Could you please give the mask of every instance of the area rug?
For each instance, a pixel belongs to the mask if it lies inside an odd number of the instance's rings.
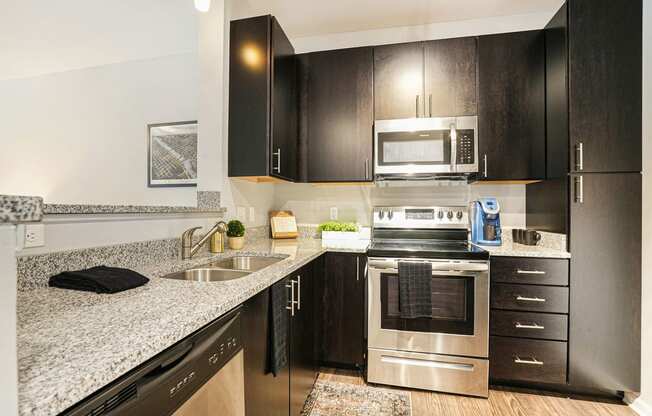
[[[363,385],[356,385],[330,381],[317,380],[303,410],[302,416],[411,416],[410,396],[408,392],[396,391]]]

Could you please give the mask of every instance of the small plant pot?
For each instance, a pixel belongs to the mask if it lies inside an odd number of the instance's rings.
[[[240,237],[229,237],[228,240],[228,244],[230,249],[235,250],[239,250],[243,248],[244,246],[245,240],[244,236]]]

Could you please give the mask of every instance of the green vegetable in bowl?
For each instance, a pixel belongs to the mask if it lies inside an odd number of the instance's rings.
[[[345,232],[358,232],[358,226],[354,223],[350,223],[334,221],[329,221],[324,223],[320,224],[319,231],[323,231],[330,232],[328,231]]]

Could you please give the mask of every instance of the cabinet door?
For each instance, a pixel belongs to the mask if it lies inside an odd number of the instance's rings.
[[[228,176],[269,176],[268,162],[269,138],[270,93],[269,62],[268,48],[270,28],[269,16],[232,21],[230,28],[229,106],[228,143]]]
[[[312,182],[349,181],[372,181],[373,128],[373,48],[356,48],[307,54],[301,57],[301,136],[301,142],[307,145],[307,181]]]
[[[293,47],[275,18],[272,18],[271,33],[272,66],[271,111],[271,134],[270,171],[272,176],[294,181],[298,178],[297,157],[298,132],[297,130],[298,104],[296,72],[296,61]]]
[[[592,172],[641,172],[642,100],[642,0],[632,0],[617,2],[610,0],[574,0],[569,2],[569,16],[570,132],[571,169],[575,171]],[[579,169],[579,152],[575,152],[581,142],[583,151],[583,169]]]
[[[395,119],[421,117],[425,115],[424,107],[423,62],[423,43],[411,43],[379,46],[374,48],[374,96],[375,120]]]
[[[364,339],[365,321],[365,312],[364,308],[365,298],[365,259],[363,255],[328,253],[325,262],[325,272],[323,277],[321,295],[321,319],[322,339],[321,361],[328,365],[347,367],[360,367],[364,365],[365,347]]]
[[[425,42],[425,81],[426,117],[473,116],[477,115],[476,83],[477,61],[477,39],[474,37],[440,40]]]
[[[575,188],[571,198],[570,247],[572,254],[570,266],[570,286],[569,381],[574,386],[609,390],[640,391],[641,275],[641,174],[637,173],[622,174],[591,174],[571,176],[571,189]],[[581,177],[582,185],[577,182]]]
[[[306,400],[312,388],[317,375],[316,361],[314,355],[314,340],[315,336],[314,313],[314,282],[312,268],[309,264],[290,278],[295,282],[296,297],[299,303],[296,305],[295,314],[292,318],[291,335],[290,406],[290,416],[299,416]]]
[[[514,33],[485,36],[479,37],[479,113],[478,128],[480,164],[480,179],[495,180],[512,180],[541,179],[545,178],[545,89],[544,36],[542,31],[528,31]]]
[[[267,356],[269,329],[269,315],[270,289],[267,289],[245,302],[242,320],[242,331],[244,351],[245,401],[245,411],[247,416],[287,416],[289,412],[289,404],[290,400],[288,387],[290,378],[289,367],[284,368],[276,378],[268,372]],[[285,284],[284,280],[276,284]]]

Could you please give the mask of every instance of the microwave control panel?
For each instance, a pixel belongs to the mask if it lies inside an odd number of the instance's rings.
[[[474,130],[457,130],[457,152],[456,163],[461,165],[474,164],[474,157],[475,153],[474,142]]]

